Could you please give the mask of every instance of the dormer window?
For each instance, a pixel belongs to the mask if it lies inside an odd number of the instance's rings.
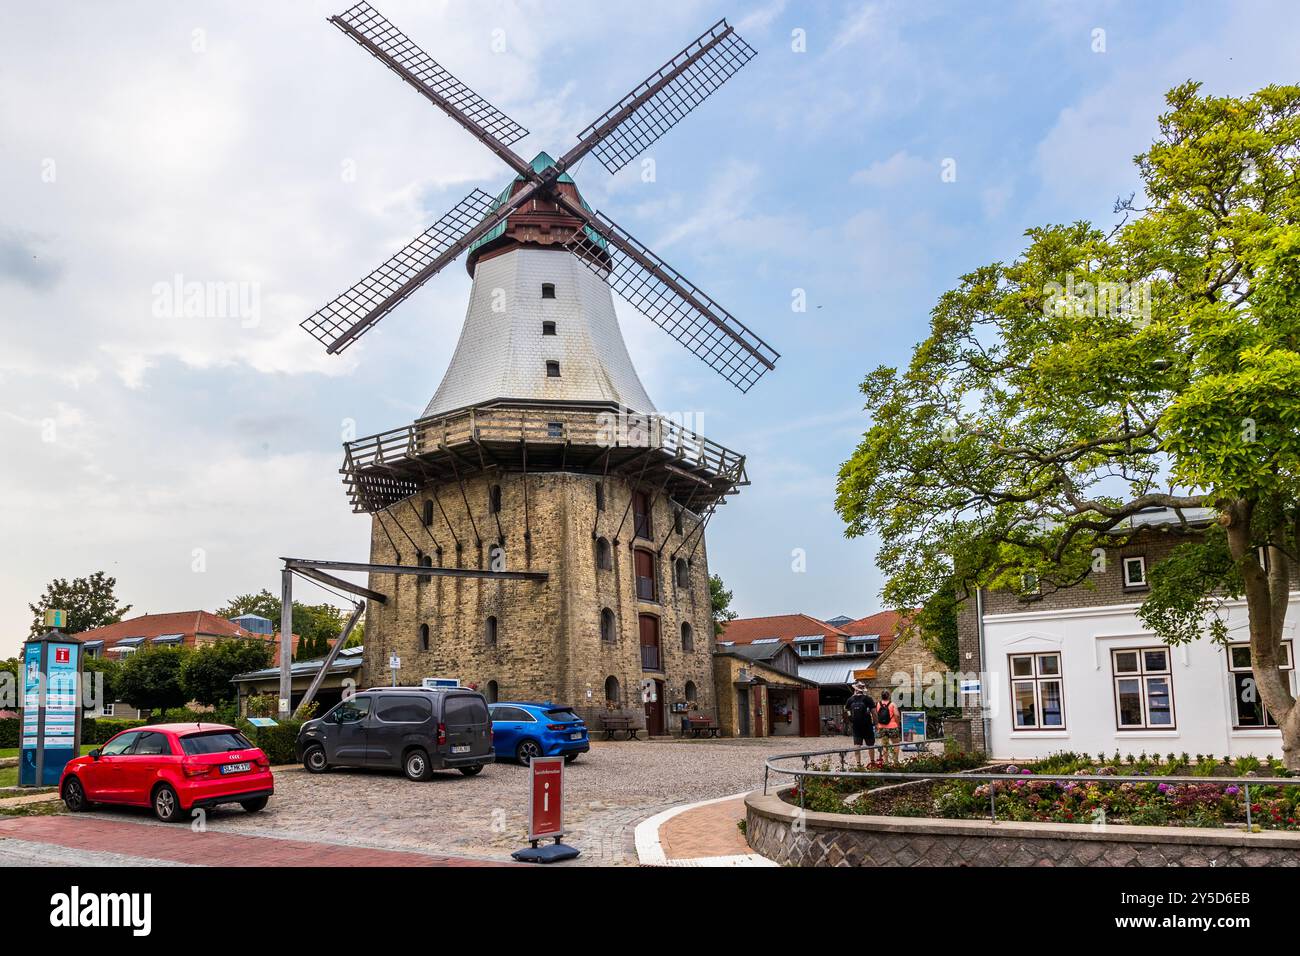
[[[555,336],[557,333],[556,322],[552,321],[543,321],[542,326],[542,334],[545,336]]]
[[[541,297],[544,299],[556,299],[555,286],[553,283],[543,283],[541,289]]]

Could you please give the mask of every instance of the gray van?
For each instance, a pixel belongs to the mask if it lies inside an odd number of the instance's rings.
[[[474,690],[455,688],[380,687],[362,691],[335,706],[323,716],[303,723],[297,739],[298,756],[308,771],[319,774],[333,767],[400,768],[411,780],[428,780],[434,770],[455,769],[470,777],[494,760],[489,713],[485,698]]]

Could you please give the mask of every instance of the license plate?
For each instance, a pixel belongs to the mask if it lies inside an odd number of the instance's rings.
[[[569,735],[569,740],[581,740],[583,736],[582,732],[574,732]]]
[[[221,766],[221,774],[227,774],[247,772],[251,769],[251,763],[246,762],[240,763],[228,764]]]
[[[458,754],[469,753],[471,749],[470,745],[453,745],[451,748],[451,754]]]

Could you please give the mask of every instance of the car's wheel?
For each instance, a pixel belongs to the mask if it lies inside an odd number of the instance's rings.
[[[565,755],[565,760],[566,764],[571,764],[578,759],[579,755],[578,753],[573,753]]]
[[[265,796],[243,801],[239,804],[246,812],[253,813],[259,812],[267,806],[269,799],[266,795]]]
[[[427,781],[431,774],[431,770],[428,756],[424,750],[416,748],[410,751],[405,756],[403,762],[403,769],[407,778],[413,781]]]
[[[180,819],[182,815],[182,810],[177,793],[169,784],[162,784],[154,791],[152,803],[154,811],[159,820],[166,823],[174,822]]]
[[[483,764],[474,764],[476,765],[465,766],[458,768],[463,775],[468,776],[473,776],[479,774],[483,769]]]
[[[516,757],[521,764],[527,765],[531,764],[532,759],[542,756],[542,750],[537,741],[529,739],[524,739],[518,746],[516,752]]]
[[[326,753],[323,747],[318,744],[312,744],[303,753],[303,765],[310,773],[324,773],[328,768]]]
[[[71,776],[65,783],[63,793],[63,801],[70,812],[81,812],[91,809],[93,805],[86,795],[83,785],[77,777]]]

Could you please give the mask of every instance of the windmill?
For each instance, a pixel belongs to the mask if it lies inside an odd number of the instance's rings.
[[[559,242],[631,304],[744,393],[774,365],[779,355],[750,329],[609,218],[587,207],[566,184],[567,172],[592,152],[612,175],[624,167],[721,86],[756,54],[724,19],[695,39],[579,134],[577,143],[557,160],[530,163],[510,148],[528,131],[456,79],[369,4],[361,2],[328,20],[496,154],[518,176],[516,187],[496,198],[476,188],[426,230],[375,270],[301,323],[332,355],[343,352],[412,293],[512,217],[525,211],[551,213],[557,230],[569,229]]]
[[[656,413],[627,352],[614,307],[615,292],[743,392],[774,366],[779,355],[756,334],[608,217],[586,205],[570,172],[590,152],[612,173],[627,166],[755,55],[724,19],[704,32],[581,133],[576,144],[557,159],[542,151],[528,161],[511,148],[527,131],[457,80],[368,4],[360,3],[329,21],[495,153],[515,175],[495,197],[477,188],[393,257],[302,323],[332,353],[343,352],[412,293],[462,255],[473,280],[465,322],[444,378],[422,415],[410,425],[345,443],[342,473],[354,511],[372,516],[369,563],[288,561],[285,568],[341,587],[326,569],[369,572],[369,587],[352,591],[368,600],[363,681],[385,681],[390,654],[400,660],[402,683],[452,676],[518,699],[565,699],[590,719],[623,707],[654,733],[665,729],[668,713],[713,712],[713,630],[704,531],[716,509],[748,483],[744,458],[670,416]]]

